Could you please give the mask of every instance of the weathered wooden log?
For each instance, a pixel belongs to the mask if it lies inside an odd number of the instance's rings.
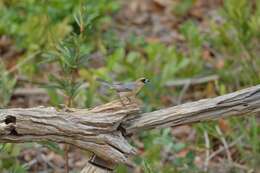
[[[120,101],[114,101],[89,110],[82,109],[64,110],[59,111],[53,108],[48,108],[40,107],[23,109],[19,108],[7,109],[0,109],[0,142],[16,142],[39,141],[47,141],[45,140],[70,144],[94,152],[97,156],[110,163],[120,163],[129,164],[129,156],[136,154],[135,150],[127,141],[122,134],[136,133],[140,131],[156,128],[160,128],[188,124],[196,122],[206,121],[236,115],[246,115],[260,111],[260,85],[256,86],[225,95],[214,98],[202,100],[143,114],[140,114],[140,104],[136,99],[135,101],[123,106]]]

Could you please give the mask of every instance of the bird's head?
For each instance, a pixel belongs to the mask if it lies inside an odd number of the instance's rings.
[[[141,78],[136,81],[144,84],[146,84],[150,82],[149,79],[145,78]]]

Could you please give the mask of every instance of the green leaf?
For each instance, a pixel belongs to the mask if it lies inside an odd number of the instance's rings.
[[[18,164],[14,164],[16,165],[12,166],[11,170],[10,168],[11,172],[12,173],[27,173],[27,170],[25,166]]]
[[[154,172],[151,167],[149,163],[144,159],[143,161],[144,171],[146,173],[154,173]]]

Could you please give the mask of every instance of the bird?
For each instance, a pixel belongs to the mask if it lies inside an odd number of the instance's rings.
[[[146,84],[150,82],[150,80],[146,78],[143,77],[136,80],[136,81],[124,83],[119,82],[111,83],[108,82],[102,79],[98,78],[96,80],[100,82],[105,86],[109,87],[111,89],[115,90],[117,93],[122,103],[123,98],[126,98],[130,103],[132,97],[136,97],[136,96],[139,92]]]

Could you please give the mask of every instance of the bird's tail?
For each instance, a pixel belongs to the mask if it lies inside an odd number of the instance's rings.
[[[96,78],[96,81],[99,82],[104,86],[109,88],[113,88],[113,85],[106,81],[100,78]]]

